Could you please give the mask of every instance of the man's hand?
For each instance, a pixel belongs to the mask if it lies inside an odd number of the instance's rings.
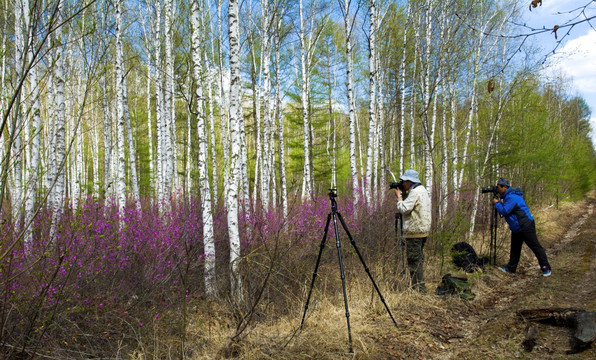
[[[401,192],[397,187],[395,190],[394,188],[395,193],[397,197],[398,201],[402,201],[403,200]]]
[[[494,205],[499,202],[499,199],[495,198],[493,198],[492,201],[493,205]]]

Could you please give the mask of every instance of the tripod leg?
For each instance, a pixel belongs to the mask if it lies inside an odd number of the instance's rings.
[[[344,300],[346,320],[347,322],[348,335],[349,341],[350,353],[353,353],[352,337],[351,334],[350,319],[346,288],[345,281],[345,277],[343,263],[341,249],[341,244],[339,238],[338,228],[337,223],[336,213],[334,211],[333,216],[333,221],[336,240],[336,244],[337,250],[340,269],[340,275],[342,283],[343,294]]]
[[[490,238],[491,249],[490,249],[492,257],[491,259],[493,263],[493,265],[497,265],[497,224],[498,216],[497,209],[493,209],[493,215],[491,219]]]
[[[377,285],[358,248],[343,219],[343,218],[339,212],[336,212],[341,222],[342,226],[344,230],[348,236],[351,243],[367,273],[375,289],[386,309],[391,319],[396,327],[398,326],[388,306]],[[336,229],[336,235],[337,233],[337,227]]]
[[[317,274],[322,254],[325,244],[328,232],[331,217],[331,213],[329,213],[326,223],[325,228],[324,234],[322,240],[320,244],[320,248],[313,275],[305,306],[300,326],[299,331],[301,330],[305,321],[305,317],[307,312],[314,284]]]

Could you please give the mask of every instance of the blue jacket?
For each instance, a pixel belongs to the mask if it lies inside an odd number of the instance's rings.
[[[515,188],[509,187],[505,193],[500,196],[502,202],[495,203],[495,208],[500,214],[504,216],[512,232],[520,232],[528,228],[534,220],[524,199],[523,198],[523,192],[521,188]]]

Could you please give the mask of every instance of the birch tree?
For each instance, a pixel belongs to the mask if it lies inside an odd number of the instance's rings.
[[[308,82],[309,76],[308,72],[309,66],[308,62],[309,58],[309,50],[308,46],[312,43],[309,40],[307,43],[306,30],[306,21],[303,12],[303,1],[299,0],[299,17],[300,25],[299,34],[301,59],[300,63],[301,67],[301,92],[302,110],[303,132],[303,141],[304,161],[301,198],[304,200],[313,195],[313,186],[311,176],[310,141],[310,123],[308,91]]]
[[[230,86],[230,105],[229,109],[231,149],[230,166],[226,169],[228,173],[227,179],[226,198],[226,205],[228,225],[228,233],[230,244],[230,259],[231,281],[232,294],[237,300],[242,300],[242,283],[238,270],[241,254],[240,240],[238,224],[238,188],[240,172],[239,165],[241,161],[240,146],[241,137],[240,130],[240,125],[242,113],[242,108],[240,94],[241,89],[240,74],[240,54],[239,31],[239,5],[238,0],[229,0],[228,18],[229,22],[229,36]]]
[[[278,125],[278,144],[279,172],[281,191],[281,198],[283,215],[285,219],[288,214],[287,187],[286,173],[285,154],[284,129],[284,125],[282,109],[281,88],[281,73],[280,69],[281,63],[280,51],[281,45],[281,28],[283,13],[278,19],[276,23],[275,40],[275,111],[276,122]]]
[[[64,65],[66,54],[64,48],[66,40],[66,27],[62,27],[56,35],[54,40],[57,45],[54,55],[54,89],[55,93],[53,107],[55,116],[52,135],[54,144],[52,162],[49,167],[48,176],[49,174],[48,183],[51,188],[49,197],[52,210],[53,210],[52,223],[50,231],[50,239],[54,240],[56,235],[57,227],[63,207],[65,179],[64,165],[65,161],[65,126],[66,120],[65,97],[65,72]],[[63,16],[64,4],[59,1],[57,15],[57,22],[61,23]]]
[[[12,148],[10,152],[12,167],[11,166],[12,174],[11,199],[12,217],[17,229],[20,227],[20,218],[23,195],[23,154],[22,150],[23,146],[22,137],[23,119],[21,99],[21,92],[19,90],[15,104],[9,142]],[[18,83],[25,77],[26,35],[25,25],[23,21],[24,13],[30,10],[25,8],[25,4],[23,0],[17,0],[14,9],[15,23],[14,27],[15,41],[14,52],[15,74],[15,82]]]
[[[199,0],[193,0],[191,13],[192,29],[192,41],[193,73],[195,84],[197,131],[198,149],[198,168],[199,174],[198,183],[202,210],[203,232],[203,238],[205,258],[205,285],[206,291],[209,296],[215,296],[216,291],[215,274],[215,254],[213,222],[211,199],[211,193],[207,163],[208,163],[206,127],[205,115],[202,106],[204,100],[203,87],[203,70],[201,65],[203,62],[201,54],[201,33],[203,29],[200,20],[200,15],[202,11]]]
[[[126,204],[125,159],[125,140],[124,129],[125,125],[124,98],[124,79],[123,62],[122,37],[122,0],[118,0],[116,4],[116,27],[115,31],[116,41],[116,57],[115,61],[116,81],[116,88],[117,130],[117,196],[118,206],[120,213],[122,217]]]
[[[367,158],[365,191],[366,201],[369,206],[373,205],[372,193],[374,164],[374,147],[377,135],[377,129],[376,96],[377,92],[376,77],[376,27],[377,23],[376,16],[376,0],[368,0],[369,20],[369,30],[368,34],[369,54],[369,80],[368,93],[369,97],[368,102],[369,128],[368,129]]]
[[[38,187],[39,171],[41,144],[40,138],[41,130],[41,108],[38,81],[38,66],[33,66],[30,71],[31,109],[30,149],[30,161],[28,165],[29,171],[28,183],[26,187],[27,194],[25,198],[25,219],[24,223],[27,228],[25,236],[25,243],[27,247],[33,240],[33,234],[31,224],[34,215],[35,197]],[[27,55],[29,64],[33,63],[34,59],[33,49],[34,39],[31,33],[29,43]],[[31,28],[30,18],[27,14],[25,17],[26,29]],[[29,9],[28,1],[25,0],[23,8]]]
[[[355,205],[359,202],[360,190],[358,171],[356,161],[356,122],[355,115],[356,107],[354,97],[353,82],[354,84],[353,76],[354,68],[352,50],[352,42],[353,26],[354,22],[351,13],[351,0],[338,0],[344,19],[344,27],[346,43],[346,80],[347,94],[348,110],[349,132],[349,147],[350,169],[353,196]]]

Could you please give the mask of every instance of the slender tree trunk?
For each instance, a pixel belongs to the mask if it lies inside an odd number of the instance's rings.
[[[346,70],[346,79],[348,108],[349,130],[349,147],[350,169],[353,197],[355,206],[359,201],[360,193],[360,189],[357,164],[356,163],[356,130],[355,107],[353,88],[353,76],[354,68],[352,54],[352,34],[353,24],[350,11],[351,0],[338,0],[341,7],[343,1],[343,5],[342,9],[344,17],[344,28],[346,39],[346,59],[347,63]]]
[[[301,60],[301,93],[302,109],[303,131],[303,147],[304,155],[303,178],[303,182],[301,198],[305,200],[313,195],[313,187],[311,182],[310,145],[310,139],[309,130],[310,124],[308,94],[308,66],[307,62],[309,58],[305,32],[306,30],[306,25],[303,14],[303,1],[300,0],[299,4],[300,26],[300,38]]]
[[[217,153],[215,133],[215,123],[213,98],[214,96],[212,86],[214,80],[210,75],[208,80],[207,78],[207,84],[208,102],[207,102],[209,117],[209,137],[211,148],[212,179],[213,201],[215,206],[217,206],[218,196],[218,176]]]
[[[24,162],[22,136],[21,132],[23,131],[25,137],[28,132],[23,130],[27,128],[22,118],[21,90],[15,103],[13,115],[13,119],[12,130],[10,134],[11,141],[9,143],[12,147],[10,152],[11,156],[12,184],[11,189],[11,200],[12,216],[15,228],[20,229],[23,199],[23,160]],[[26,36],[24,28],[28,24],[24,24],[23,18],[28,10],[24,8],[25,4],[23,0],[17,0],[14,9],[15,22],[14,29],[15,44],[14,49],[15,75],[15,82],[19,83],[22,77],[26,76],[24,72],[25,60]]]
[[[407,32],[411,19],[411,5],[409,1],[407,7],[406,24],[403,35],[403,46],[402,61],[400,66],[401,72],[400,85],[401,99],[400,110],[399,149],[400,158],[399,163],[399,175],[403,174],[404,170],[404,166],[405,138],[404,140],[406,118],[405,114],[406,110],[406,72],[407,50]]]
[[[156,58],[155,69],[156,113],[157,153],[156,157],[157,165],[156,187],[160,212],[163,212],[163,201],[166,197],[166,167],[165,144],[165,133],[164,129],[165,121],[164,115],[163,76],[162,59],[161,50],[162,46],[161,33],[161,11],[160,4],[156,4],[156,20],[154,24],[154,38],[155,60]]]
[[[29,246],[33,240],[33,235],[31,223],[33,219],[35,202],[35,196],[38,188],[39,170],[41,143],[40,139],[41,131],[41,108],[39,96],[38,79],[38,69],[35,65],[30,72],[30,79],[32,106],[31,111],[31,155],[30,162],[28,166],[30,170],[29,174],[25,207],[25,226],[28,227],[24,237],[26,246]],[[33,62],[32,46],[29,46],[28,59],[29,63]],[[33,36],[29,41],[33,44]],[[26,8],[30,7],[27,4]]]
[[[123,216],[126,204],[125,159],[125,141],[124,130],[125,124],[124,97],[125,99],[124,90],[123,52],[122,47],[122,16],[121,12],[122,0],[118,0],[116,4],[116,59],[115,63],[116,72],[117,122],[117,150],[118,154],[117,173],[117,193],[118,207],[120,212],[120,216]]]
[[[193,73],[196,85],[197,136],[199,153],[198,154],[199,187],[201,199],[203,230],[203,238],[205,258],[205,286],[207,294],[213,298],[216,294],[215,267],[215,255],[214,236],[210,186],[207,162],[208,163],[206,127],[205,115],[202,106],[204,99],[202,84],[203,84],[201,63],[203,63],[201,55],[201,33],[200,18],[201,8],[198,0],[193,0],[192,5],[192,43],[193,65]]]
[[[367,203],[369,207],[373,206],[372,197],[373,177],[374,151],[375,140],[377,136],[376,95],[376,15],[376,0],[369,0],[369,50],[369,104],[368,108],[369,118],[369,125],[367,151],[367,162],[366,175],[365,194]]]
[[[223,0],[217,0],[217,18],[218,34],[218,48],[217,46],[218,54],[219,77],[218,88],[218,99],[220,127],[222,147],[224,167],[229,165],[230,149],[229,150],[228,118],[229,114],[225,111],[229,109],[229,104],[226,100],[226,96],[224,90],[224,71],[223,60],[224,56],[223,51],[223,37],[221,13]]]
[[[60,220],[63,207],[64,196],[65,178],[64,164],[65,160],[65,126],[66,120],[65,97],[65,72],[64,65],[66,52],[64,50],[64,43],[66,35],[65,27],[56,35],[55,42],[57,45],[55,55],[55,60],[54,84],[55,88],[54,109],[55,114],[54,135],[53,133],[55,148],[53,159],[49,172],[51,179],[48,183],[52,187],[51,196],[53,207],[52,225],[50,231],[50,237],[51,241],[55,240],[58,224]],[[63,3],[59,3],[57,19],[58,24],[62,21]]]
[[[92,122],[92,148],[96,151],[91,151],[93,171],[93,198],[96,199],[99,197],[100,191],[99,184],[100,186],[99,165],[99,155],[97,151],[99,148],[99,138],[97,126],[97,120],[94,120],[100,118],[96,107],[93,112],[94,116]],[[93,103],[97,103],[97,94],[95,94]]]
[[[112,120],[109,107],[108,108],[107,91],[107,72],[106,70],[102,80],[102,86],[103,92],[101,90],[103,115],[104,155],[104,189],[105,205],[107,205],[107,201],[111,194],[111,180],[110,173],[111,175],[112,152],[112,139],[111,134]]]
[[[241,162],[240,131],[240,127],[242,112],[241,100],[240,63],[239,23],[239,7],[238,0],[229,0],[229,44],[231,84],[229,116],[230,116],[230,137],[232,142],[229,172],[227,178],[226,201],[228,228],[228,233],[230,245],[231,286],[233,296],[239,301],[243,301],[241,280],[238,269],[241,253],[240,240],[238,224],[238,204],[239,164]]]
[[[262,89],[264,106],[263,119],[263,145],[262,172],[261,181],[262,186],[261,197],[264,210],[269,209],[270,199],[270,182],[271,176],[270,172],[271,146],[271,90],[270,67],[270,31],[273,15],[269,6],[269,0],[261,0],[262,18],[263,24],[261,44],[262,80]]]
[[[125,122],[128,142],[129,157],[130,175],[130,180],[132,187],[132,193],[135,203],[137,211],[140,212],[141,208],[139,188],[137,172],[136,161],[136,152],[133,139],[133,131],[131,124],[130,113],[128,103],[128,90],[126,76],[122,80],[122,87],[123,94]]]
[[[165,165],[165,181],[167,194],[168,196],[176,185],[175,175],[176,171],[175,150],[175,120],[173,116],[174,112],[173,75],[173,58],[172,35],[173,29],[172,8],[172,0],[165,0],[164,7],[165,19],[165,29],[164,33],[165,49],[165,68],[164,111],[164,125]]]
[[[185,187],[186,199],[190,202],[192,199],[192,192],[193,186],[191,172],[192,174],[192,143],[191,116],[190,112],[187,112],[187,134],[186,151],[185,174],[186,175],[185,180]]]
[[[281,59],[280,55],[281,41],[281,15],[277,25],[275,40],[275,63],[276,61],[275,69],[276,89],[275,98],[276,118],[278,126],[279,162],[281,193],[281,199],[284,219],[288,214],[287,185],[285,163],[285,153],[284,130],[281,95],[281,73],[280,69]]]
[[[146,90],[147,102],[146,104],[147,108],[147,122],[148,150],[149,160],[149,193],[151,196],[155,195],[154,190],[155,171],[154,167],[153,144],[153,133],[151,101],[151,89],[152,77],[151,65],[152,67],[151,51],[148,51],[147,76],[147,86]]]
[[[432,44],[431,40],[432,34],[432,13],[433,9],[432,4],[432,0],[429,0],[427,4],[426,15],[426,25],[425,48],[426,52],[425,57],[426,64],[421,62],[424,69],[424,76],[423,80],[424,84],[424,91],[423,95],[424,101],[423,123],[424,127],[425,172],[425,187],[429,194],[432,203],[433,172],[432,155],[434,144],[434,124],[430,124],[435,121],[435,115],[433,112],[433,119],[429,120],[429,114],[431,103],[430,81],[432,61],[431,60],[431,48]]]
[[[416,106],[417,100],[416,98],[417,68],[420,40],[421,15],[420,8],[414,10],[415,21],[414,44],[414,51],[412,79],[412,86],[410,106],[410,161],[409,168],[415,167],[415,141],[416,143],[415,134]]]

